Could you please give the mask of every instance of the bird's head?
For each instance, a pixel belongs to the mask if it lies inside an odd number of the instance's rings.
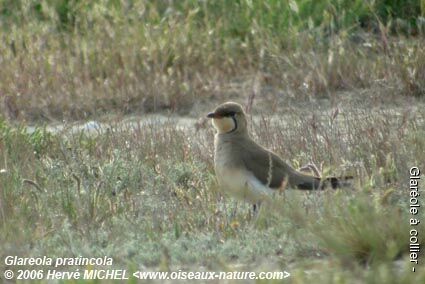
[[[219,134],[234,133],[245,133],[247,130],[247,121],[245,113],[241,105],[237,103],[233,102],[227,102],[220,105],[212,112],[207,115],[208,118],[212,118],[213,125],[217,130]]]

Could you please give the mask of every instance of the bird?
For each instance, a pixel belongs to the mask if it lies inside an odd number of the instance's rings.
[[[346,180],[353,177],[338,178],[334,177],[323,178],[303,173],[297,170],[285,162],[276,154],[257,143],[252,139],[248,131],[248,124],[247,117],[241,105],[235,102],[226,102],[216,107],[213,112],[207,113],[207,118],[212,119],[212,123],[216,131],[214,142],[214,167],[219,186],[224,192],[238,199],[250,202],[254,205],[254,212],[257,205],[266,200],[271,200],[273,194],[283,188],[289,187],[304,190],[317,190],[324,189],[329,186],[334,189],[346,186]]]

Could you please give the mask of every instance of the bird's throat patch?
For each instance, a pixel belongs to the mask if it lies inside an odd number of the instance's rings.
[[[237,126],[236,123],[235,118],[231,117],[222,117],[220,118],[215,118],[212,120],[213,126],[217,129],[220,134],[228,133],[233,131],[236,130]]]

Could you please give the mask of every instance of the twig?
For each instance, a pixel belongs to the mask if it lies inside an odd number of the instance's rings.
[[[79,177],[75,174],[73,172],[72,177],[75,179],[77,183],[77,191],[80,198],[81,192],[81,181]]]
[[[42,193],[44,192],[42,188],[34,181],[28,179],[24,179],[22,180],[23,182],[24,183],[34,186],[38,191]]]

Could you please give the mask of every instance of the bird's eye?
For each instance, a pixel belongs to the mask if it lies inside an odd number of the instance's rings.
[[[227,116],[235,116],[236,112],[232,111],[231,111],[227,113]]]

